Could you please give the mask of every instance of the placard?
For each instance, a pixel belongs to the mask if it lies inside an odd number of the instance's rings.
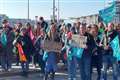
[[[51,51],[60,52],[62,48],[62,43],[53,41],[51,40],[46,40],[44,41],[44,45],[43,49],[47,51]]]
[[[86,36],[74,35],[72,37],[72,45],[76,47],[85,48],[86,46],[87,41],[87,37]]]

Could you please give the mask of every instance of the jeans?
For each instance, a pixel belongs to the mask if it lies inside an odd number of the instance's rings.
[[[117,62],[115,58],[111,55],[104,55],[103,58],[103,67],[102,76],[103,80],[107,80],[107,71],[109,64],[112,64],[113,74],[112,73],[113,79],[114,80],[118,80],[117,77],[118,74],[116,73],[118,72],[117,69]]]
[[[38,55],[38,59],[39,57],[38,62],[38,63],[41,69],[41,72],[44,73],[45,73],[45,62],[43,60],[43,55]]]
[[[68,74],[69,80],[75,80],[76,76],[76,57],[72,56],[72,60],[68,60]]]
[[[81,80],[91,80],[91,56],[88,56],[84,55],[80,58],[82,59],[77,59],[77,60],[79,64],[80,70]]]
[[[92,56],[91,65],[91,73],[92,75],[92,71],[94,67],[97,68],[97,74],[98,72],[97,80],[100,80],[101,76],[101,72],[102,64],[102,56],[100,55],[94,55],[96,56]]]
[[[119,75],[117,76],[120,76],[120,63],[118,63],[118,73]]]
[[[28,75],[29,67],[29,62],[21,62],[22,72],[23,76],[27,76]]]
[[[1,63],[1,65],[3,69],[7,71],[7,70],[11,69],[12,60],[12,56],[4,49],[4,50],[0,56],[1,61],[0,59]]]
[[[56,80],[54,79],[55,73],[53,69],[52,71],[48,72],[46,70],[44,77],[44,79],[42,80],[49,80],[48,77],[48,76],[51,72],[50,78],[52,79],[50,80]]]

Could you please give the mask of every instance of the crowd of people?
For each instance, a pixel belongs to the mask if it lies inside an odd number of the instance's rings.
[[[3,20],[0,35],[0,63],[3,71],[10,71],[12,67],[13,62],[16,62],[16,66],[17,65],[21,64],[22,70],[22,76],[28,77],[29,66],[30,62],[34,62],[34,65],[38,64],[40,66],[41,70],[41,71],[44,75],[44,80],[48,80],[48,76],[51,72],[51,76],[52,80],[54,80],[55,72],[57,71],[58,65],[57,67],[58,59],[58,55],[55,54],[59,53],[53,50],[49,51],[44,50],[44,44],[46,40],[58,42],[61,42],[62,46],[60,52],[59,60],[62,60],[66,69],[68,73],[68,80],[76,80],[77,70],[80,69],[80,72],[81,80],[92,80],[92,78],[93,68],[97,68],[97,70],[98,76],[96,80],[108,80],[107,77],[107,72],[111,66],[112,68],[112,72],[113,80],[118,80],[118,79],[120,72],[120,61],[115,57],[113,53],[113,49],[111,48],[110,43],[116,36],[119,36],[119,40],[120,38],[120,24],[116,25],[112,23],[110,23],[106,25],[102,22],[98,24],[93,24],[89,25],[85,23],[82,23],[78,21],[74,23],[62,23],[58,25],[58,23],[52,22],[49,24],[45,21],[43,17],[40,17],[39,21],[33,26],[29,22],[25,24],[25,25],[20,22],[11,27],[8,20]],[[72,41],[73,35],[77,35],[86,37],[86,45],[83,47],[79,47],[74,46]],[[82,52],[82,56],[79,54]],[[82,48],[82,51],[81,52],[81,48]],[[54,45],[49,45],[52,46]]]

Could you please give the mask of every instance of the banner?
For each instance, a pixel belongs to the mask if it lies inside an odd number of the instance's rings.
[[[117,60],[120,60],[120,49],[119,36],[116,36],[110,43],[110,45],[113,50],[113,56],[117,58]]]
[[[111,6],[102,10],[99,11],[99,14],[103,21],[103,22],[107,24],[112,21],[116,13],[116,11],[115,2],[113,2]]]
[[[18,43],[17,46],[19,54],[20,61],[22,62],[26,62],[27,60],[23,50],[21,45]]]

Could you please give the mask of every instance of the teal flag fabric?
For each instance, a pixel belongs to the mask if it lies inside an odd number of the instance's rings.
[[[72,54],[77,57],[80,58],[81,58],[84,50],[85,49],[81,48],[74,47],[72,50]]]
[[[1,37],[1,42],[3,46],[6,46],[7,44],[7,37],[5,32],[2,32]]]
[[[47,61],[46,60],[48,57],[48,53],[45,51],[44,50],[43,61]]]
[[[116,13],[116,11],[115,2],[113,2],[111,6],[107,8],[103,9],[99,11],[99,15],[102,19],[105,24],[107,24],[112,21]]]
[[[110,43],[110,45],[113,50],[113,56],[117,58],[117,60],[120,60],[120,47],[119,40],[119,36],[116,36]]]

